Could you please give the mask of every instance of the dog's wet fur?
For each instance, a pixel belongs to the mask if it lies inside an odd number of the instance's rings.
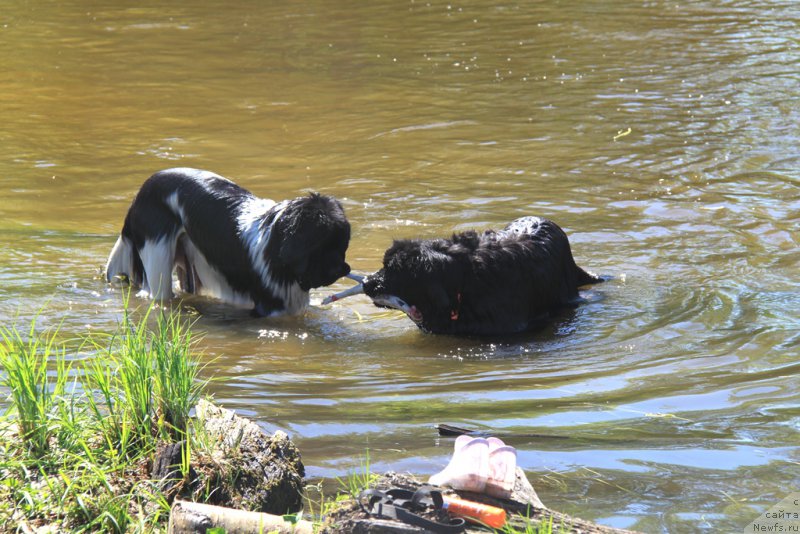
[[[308,306],[310,289],[330,284],[351,271],[344,259],[350,237],[350,227],[340,203],[334,198],[316,193],[281,202],[260,198],[227,179],[208,171],[188,168],[176,168],[158,172],[145,181],[129,208],[121,233],[108,259],[105,271],[108,281],[122,278],[141,288],[141,296],[163,301],[173,297],[173,273],[177,272],[178,287],[184,292],[214,297],[230,304],[251,308],[253,315],[262,316],[300,313]]]
[[[363,283],[364,292],[378,305],[400,308],[424,331],[439,334],[490,336],[517,333],[540,328],[560,309],[580,303],[578,287],[601,282],[602,278],[584,270],[575,263],[567,236],[561,228],[552,221],[535,217],[524,217],[514,221],[501,231],[488,230],[482,233],[471,231],[455,234],[449,239],[413,240],[396,240],[385,253],[381,270],[365,279]]]

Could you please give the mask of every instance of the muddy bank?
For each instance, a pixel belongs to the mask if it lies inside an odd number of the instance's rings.
[[[248,530],[243,525],[263,524],[267,521],[278,531],[303,531],[312,527],[307,521],[288,523],[280,515],[299,511],[302,506],[302,474],[304,470],[298,450],[282,431],[268,436],[255,424],[229,411],[202,400],[197,409],[199,428],[217,442],[216,464],[227,463],[243,474],[234,489],[223,484],[213,492],[216,499],[205,501],[225,508],[205,508],[178,501],[173,506],[170,523],[170,532],[202,532],[210,526],[222,526],[227,532]],[[499,499],[482,494],[439,488],[445,496],[454,496],[504,509],[509,525],[522,531],[540,523],[550,524],[564,532],[609,534],[631,532],[599,525],[549,509],[542,502],[522,470],[516,468],[514,488],[509,499]],[[354,497],[340,502],[324,517],[318,519],[316,531],[329,534],[370,533],[379,534],[397,534],[434,532],[424,527],[365,513]],[[415,491],[427,484],[406,474],[388,473],[379,478],[373,489],[384,492],[393,488]],[[434,521],[448,521],[445,513],[431,509],[421,513]],[[468,524],[464,532],[487,532],[486,528]],[[269,512],[270,516],[244,512]],[[198,465],[197,470],[207,469]]]
[[[490,505],[505,510],[508,526],[520,532],[529,532],[528,528],[543,524],[553,524],[553,531],[560,532],[600,534],[625,534],[633,531],[617,529],[596,524],[546,508],[541,501],[521,469],[517,468],[515,486],[510,499],[497,499],[487,495],[441,488],[443,494]],[[340,507],[324,518],[320,532],[326,534],[419,534],[435,531],[404,522],[371,516],[363,511],[354,499],[342,503]],[[394,473],[387,473],[378,482],[375,487],[382,492],[394,488],[401,488],[416,492],[426,484],[411,476]],[[467,522],[464,532],[470,534],[486,533],[490,529]],[[432,520],[443,523],[447,522],[447,517],[430,513],[426,516]]]

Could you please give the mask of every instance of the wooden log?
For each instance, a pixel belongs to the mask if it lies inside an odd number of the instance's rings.
[[[283,517],[265,513],[240,510],[186,501],[177,500],[172,504],[168,528],[168,534],[205,534],[209,528],[223,528],[226,534],[249,534],[258,532],[284,534],[313,534],[313,523],[303,520],[293,523],[284,520]]]

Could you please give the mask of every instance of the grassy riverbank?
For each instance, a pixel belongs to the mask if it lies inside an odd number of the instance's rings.
[[[126,310],[115,334],[96,334],[81,340],[63,339],[58,329],[42,332],[37,330],[35,321],[26,328],[0,327],[0,393],[8,397],[8,409],[0,421],[0,532],[32,531],[46,525],[60,532],[165,532],[172,497],[181,491],[184,496],[201,502],[216,490],[213,477],[199,485],[196,466],[210,461],[212,447],[199,427],[195,429],[189,412],[196,404],[205,385],[199,376],[200,360],[194,352],[191,325],[177,313],[152,308],[136,319]],[[305,515],[317,523],[345,500],[356,498],[360,491],[373,485],[379,477],[370,472],[368,453],[360,468],[339,481],[339,491],[330,497],[323,494],[320,486],[307,488]],[[151,477],[150,469],[159,451],[167,444],[183,442],[183,458],[177,483],[166,486]],[[550,533],[553,525],[528,523],[521,529],[509,527],[502,532]]]
[[[13,327],[0,327],[0,359],[3,393],[9,396],[9,408],[3,418],[0,439],[0,526],[52,524],[70,531],[148,532],[163,526],[170,507],[156,482],[149,480],[148,468],[160,444],[191,438],[189,412],[199,398],[203,385],[198,378],[198,360],[192,353],[192,332],[181,316],[152,309],[135,321],[126,311],[116,334],[97,334],[82,340],[63,340],[58,329],[39,333],[34,323],[24,330]],[[197,445],[196,440],[188,439],[188,448]]]

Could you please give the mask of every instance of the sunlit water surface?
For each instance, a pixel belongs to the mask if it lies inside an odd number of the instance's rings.
[[[191,299],[184,307],[197,310],[205,370],[215,399],[271,429],[286,429],[299,445],[310,477],[336,477],[359,467],[368,451],[372,471],[397,470],[426,476],[444,467],[453,441],[435,436],[438,421],[502,433],[519,452],[518,460],[548,506],[605,524],[648,531],[739,531],[758,514],[800,487],[799,287],[800,155],[799,5],[793,1],[601,2],[234,2],[204,8],[171,1],[155,6],[109,2],[10,3],[0,19],[0,108],[0,324],[27,324],[38,312],[41,329],[62,322],[62,332],[112,331],[121,315],[121,295],[98,277],[137,187],[153,171],[174,166],[198,166],[231,177],[260,196],[282,200],[314,189],[341,198],[354,229],[348,259],[358,272],[374,271],[392,238],[444,236],[458,229],[499,227],[522,214],[550,217],[567,230],[579,265],[615,278],[585,294],[589,302],[537,333],[503,341],[424,336],[403,316],[373,307],[363,296],[310,311],[301,318],[257,319],[207,300]],[[313,303],[348,283],[313,293]]]

